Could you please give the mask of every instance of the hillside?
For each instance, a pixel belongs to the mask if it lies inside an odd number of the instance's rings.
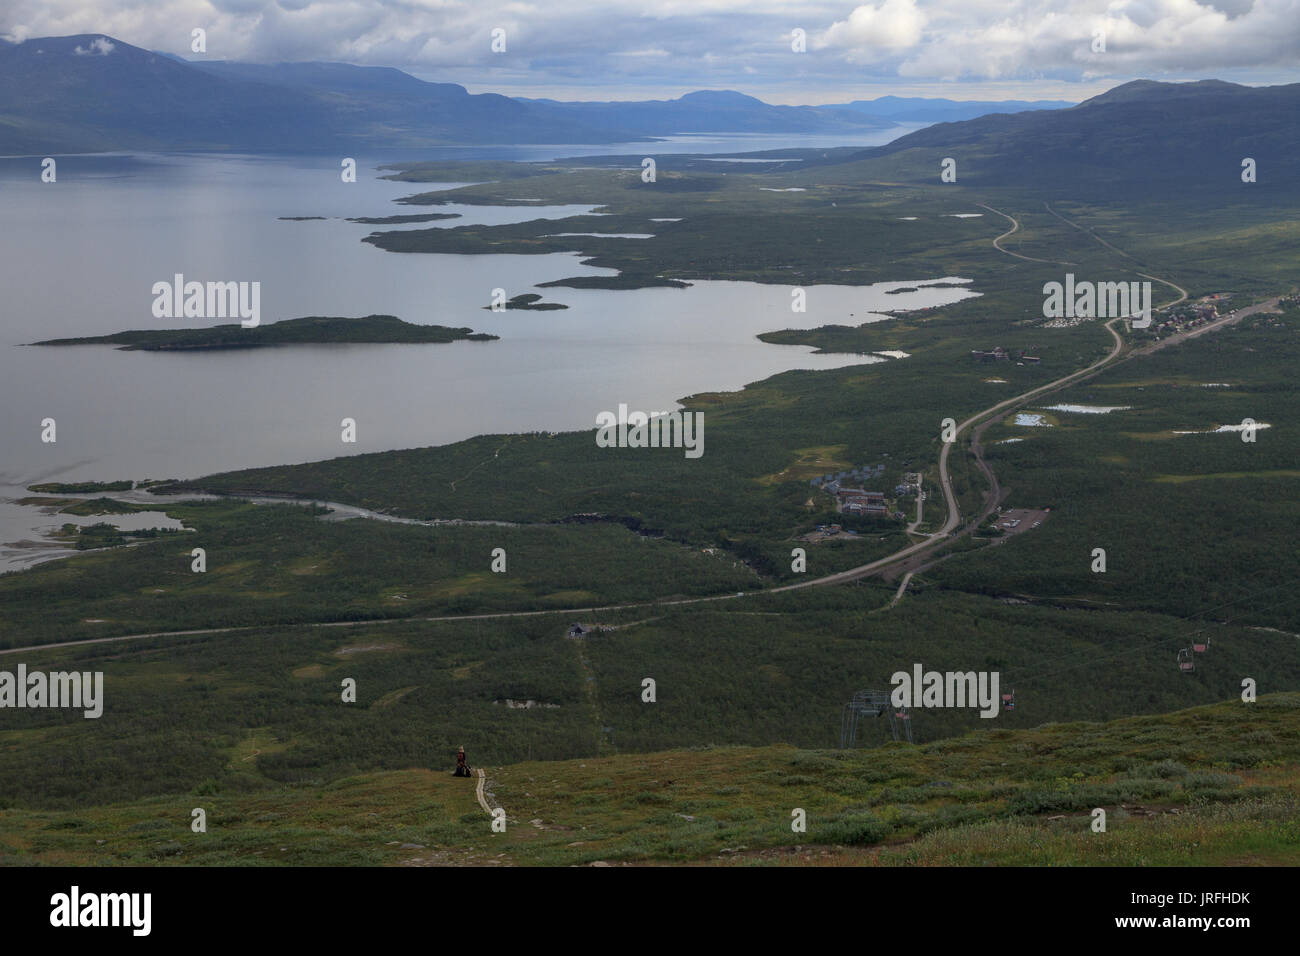
[[[583,865],[682,863],[757,865],[1296,865],[1300,860],[1300,696],[1289,694],[1101,724],[1051,724],[1023,731],[990,731],[920,746],[894,744],[871,751],[802,750],[786,747],[696,749],[486,768],[484,800],[506,811],[506,831],[495,835],[475,793],[476,781],[453,778],[445,767],[370,774],[293,787],[213,789],[73,810],[7,810],[0,863],[12,865]],[[254,776],[261,752],[282,748],[285,742],[255,736],[230,746],[229,761]],[[194,806],[207,812],[207,833],[193,833],[189,825]],[[1094,808],[1106,810],[1106,832],[1091,831]],[[806,812],[806,833],[792,832],[792,811]]]
[[[1215,80],[1184,83],[1142,81],[1132,81],[1070,108],[987,115],[957,123],[938,123],[848,160],[856,178],[887,170],[910,182],[938,182],[940,160],[948,156],[958,160],[957,184],[982,187],[1009,186],[1049,190],[1058,196],[1081,194],[1104,186],[1122,195],[1153,190],[1172,192],[1189,188],[1233,196],[1241,196],[1243,157],[1257,161],[1256,191],[1294,191],[1300,168],[1300,129],[1293,120],[1300,108],[1300,84],[1251,88]]]

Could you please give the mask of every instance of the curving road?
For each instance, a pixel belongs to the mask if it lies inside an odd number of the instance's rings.
[[[1065,387],[1086,375],[1094,373],[1115,359],[1123,349],[1123,340],[1113,328],[1115,319],[1105,325],[1115,340],[1115,348],[1106,356],[1086,368],[1014,397],[1007,399],[971,416],[957,426],[953,441],[944,443],[939,458],[939,477],[947,507],[947,515],[943,527],[926,540],[910,545],[888,556],[848,570],[775,588],[708,596],[588,607],[409,618],[366,619],[332,622],[279,625],[253,625],[157,632],[87,639],[0,650],[0,656],[85,645],[154,638],[181,637],[300,627],[331,628],[373,627],[390,624],[468,621],[555,615],[568,616],[657,607],[668,607],[738,599],[759,594],[776,593],[847,582],[869,576],[943,544],[961,522],[948,468],[949,455],[961,434],[975,423],[1053,390]],[[997,486],[995,481],[991,497],[996,496]]]
[[[409,618],[364,619],[334,622],[275,625],[253,625],[157,632],[87,639],[1,650],[0,656],[93,644],[153,638],[180,637],[287,628],[373,627],[389,624],[468,621],[553,615],[572,616],[614,611],[699,604],[843,583],[874,575],[971,532],[996,506],[1001,494],[997,479],[983,458],[979,437],[996,417],[1043,396],[1092,377],[1121,358],[1147,354],[1164,347],[1237,322],[1249,314],[1278,306],[1275,298],[1193,330],[1125,354],[1125,341],[1114,326],[1123,318],[1110,319],[1104,326],[1113,338],[1113,347],[1106,355],[1086,367],[979,411],[956,426],[952,441],[943,443],[938,462],[939,479],[948,511],[943,527],[925,540],[907,546],[890,555],[844,571],[774,588],[707,596],[588,607]],[[973,429],[972,450],[977,464],[991,484],[982,513],[954,536],[961,519],[948,466],[951,449],[966,430]],[[423,523],[365,511],[365,517],[402,523],[425,524],[488,524],[496,522],[461,522],[452,520]],[[999,251],[1018,258],[1027,258],[1000,248],[999,241],[1019,229],[1018,221],[988,206],[983,207],[1012,220],[1014,229],[992,241]],[[1187,291],[1163,278],[1144,276],[1176,289],[1181,295],[1160,308],[1185,300]],[[1129,256],[1047,207],[1050,212],[1120,254]],[[897,602],[911,579],[909,572],[890,606]],[[341,506],[357,514],[365,510]]]
[[[1020,227],[1018,220],[1008,214],[982,203],[975,204],[1009,220],[1012,224],[1012,228],[1006,232],[992,240],[994,247],[999,251],[1010,256],[1027,261],[1058,265],[1074,265],[1074,263],[1030,257],[1010,251],[1002,247],[1001,242],[1016,233]]]

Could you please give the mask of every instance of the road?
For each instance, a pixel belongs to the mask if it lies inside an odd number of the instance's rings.
[[[902,577],[899,587],[894,596],[886,607],[888,609],[896,606],[903,596],[906,591],[915,572],[909,570]]]
[[[907,534],[920,533],[917,530],[923,522],[923,503],[924,499],[923,484],[923,480],[917,483],[916,489],[917,499],[916,518],[914,522],[907,527]]]
[[[389,624],[469,621],[556,615],[568,617],[604,612],[669,607],[739,599],[758,594],[777,593],[853,581],[872,575],[904,560],[936,548],[944,542],[960,523],[960,516],[948,468],[949,455],[961,434],[977,422],[1048,392],[1071,384],[1083,376],[1099,370],[1115,358],[1123,348],[1123,340],[1113,328],[1114,320],[1106,325],[1115,341],[1115,348],[1105,357],[1085,368],[1015,397],[1007,399],[969,417],[957,427],[951,442],[944,443],[939,458],[939,478],[947,506],[947,516],[942,528],[924,541],[912,544],[888,556],[848,570],[775,588],[708,596],[589,607],[412,618],[369,619],[269,626],[253,625],[157,632],[78,640],[28,647],[0,650],[0,656],[99,643],[110,643],[134,640],[221,634],[303,627],[328,628],[376,627]],[[985,474],[993,475],[985,464]]]
[[[1039,259],[1012,252],[1002,247],[1001,242],[1017,232],[1020,227],[1018,220],[1011,216],[983,203],[975,204],[1009,220],[1012,224],[1012,228],[1006,232],[992,240],[994,247],[999,251],[1007,255],[1026,261],[1070,266],[1075,264],[1069,262]]]
[[[1123,318],[1110,319],[1104,326],[1112,337],[1113,347],[1106,355],[1086,367],[979,411],[957,425],[952,441],[944,443],[939,456],[938,473],[948,512],[943,526],[930,537],[877,560],[840,572],[774,588],[699,597],[589,607],[410,618],[368,619],[268,626],[254,625],[158,632],[87,639],[1,650],[0,656],[85,645],[155,638],[181,637],[300,627],[339,628],[383,626],[387,624],[451,622],[558,615],[572,618],[593,613],[692,605],[850,582],[867,577],[913,559],[975,529],[996,508],[1002,493],[995,474],[984,460],[980,436],[996,417],[1046,395],[1092,377],[1118,361],[1146,354],[1235,323],[1248,315],[1278,307],[1277,297],[1189,332],[1179,334],[1125,354],[1125,341],[1114,326]],[[968,429],[973,431],[971,447],[977,466],[991,483],[982,513],[954,536],[961,520],[948,465],[951,449]],[[1145,276],[1177,290],[1181,295],[1160,308],[1183,301],[1188,293],[1168,280]],[[463,522],[415,522],[367,511],[366,516],[382,520],[427,524]],[[1013,218],[1014,229],[993,241],[998,250],[1021,259],[997,245],[999,240],[1015,232],[1019,225]],[[910,580],[909,573],[894,599],[895,604]],[[1093,235],[1100,242],[1129,259],[1128,255]]]

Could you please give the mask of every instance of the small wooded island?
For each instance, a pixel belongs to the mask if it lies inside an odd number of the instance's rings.
[[[214,350],[282,345],[309,344],[445,343],[462,340],[475,341],[492,341],[500,337],[463,328],[412,324],[390,315],[372,315],[363,317],[308,317],[292,319],[246,329],[238,324],[228,324],[205,328],[125,331],[108,335],[47,340],[32,345],[65,345],[112,344],[123,350],[169,351],[174,350]]]
[[[525,293],[513,297],[504,303],[504,308],[508,310],[558,310],[567,309],[569,306],[559,303],[543,302],[541,294]],[[484,309],[492,310],[493,306],[483,306]]]

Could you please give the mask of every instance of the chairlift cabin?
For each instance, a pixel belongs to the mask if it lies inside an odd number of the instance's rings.
[[[1209,638],[1206,638],[1203,643],[1193,642],[1192,647],[1193,651],[1197,653],[1202,653],[1206,652],[1209,646]]]
[[[1009,694],[1002,694],[1001,697],[1004,711],[1009,711],[1014,710],[1015,704],[1014,690]]]
[[[1191,650],[1187,648],[1183,648],[1178,651],[1177,660],[1180,671],[1185,672],[1191,672],[1195,669]]]

